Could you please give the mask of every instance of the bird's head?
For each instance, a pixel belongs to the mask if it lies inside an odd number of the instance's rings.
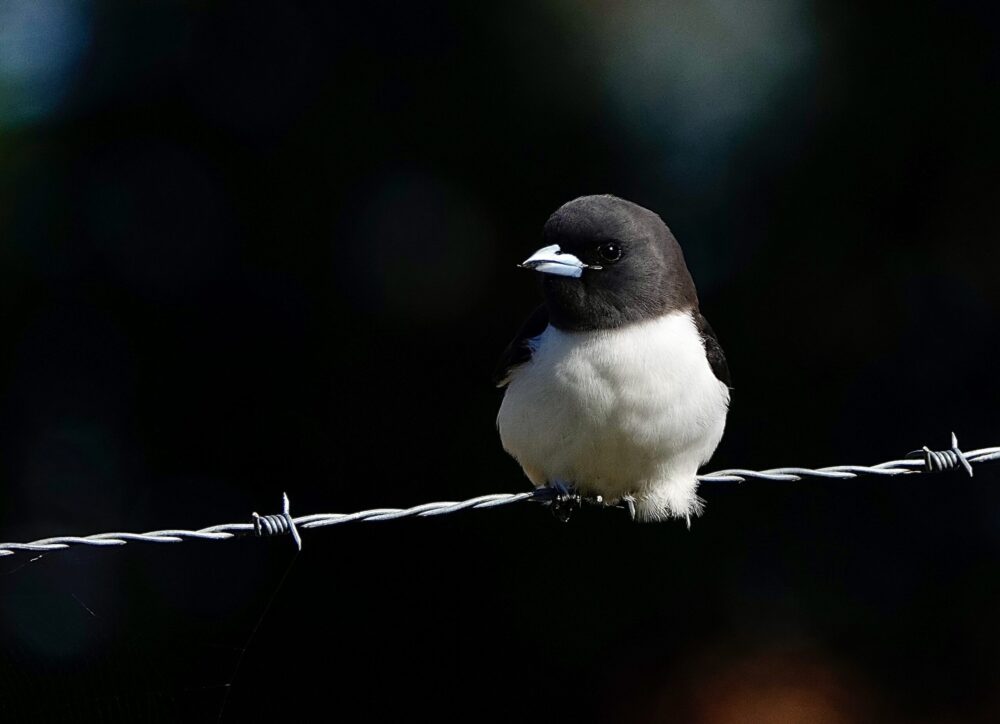
[[[556,327],[567,330],[607,329],[656,317],[674,309],[697,308],[696,291],[677,241],[658,215],[638,205],[610,195],[592,195],[578,198],[563,205],[546,222],[543,233],[544,246],[520,265],[541,273],[543,291],[551,321]]]

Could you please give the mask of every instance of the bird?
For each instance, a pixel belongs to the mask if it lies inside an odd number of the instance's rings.
[[[544,245],[519,265],[540,275],[543,303],[532,312],[503,353],[494,373],[494,383],[504,392],[496,422],[503,448],[516,460],[533,485],[600,499],[606,504],[627,504],[636,521],[690,520],[702,512],[704,502],[697,496],[697,470],[711,458],[723,435],[730,402],[731,378],[726,358],[717,336],[700,310],[696,289],[677,240],[659,215],[639,205],[610,194],[581,196],[560,206],[542,228]]]

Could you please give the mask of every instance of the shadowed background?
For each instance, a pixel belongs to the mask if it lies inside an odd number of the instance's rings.
[[[1000,444],[997,382],[1000,29],[985,5],[924,2],[895,9],[808,0],[446,4],[215,3],[0,0],[0,539],[212,525],[276,511],[287,489],[295,513],[342,512],[523,490],[528,483],[500,447],[493,424],[501,396],[488,382],[497,356],[537,300],[534,278],[514,265],[537,247],[546,216],[578,194],[612,192],[658,211],[681,241],[703,305],[729,356],[736,383],[727,433],[709,468],[878,463],[925,444],[944,448],[953,428],[966,449]],[[1000,470],[980,467],[972,481],[958,474],[902,479],[704,486],[707,512],[692,524],[633,525],[619,512],[586,511],[564,525],[533,505],[426,520],[362,524],[307,534],[301,556],[284,540],[87,549],[0,560],[0,712],[8,721],[254,721],[322,705],[337,721],[522,720],[743,722],[994,721],[1000,714]]]

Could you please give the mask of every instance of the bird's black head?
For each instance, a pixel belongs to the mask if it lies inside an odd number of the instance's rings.
[[[583,196],[564,204],[548,220],[544,228],[545,246],[521,265],[543,273],[542,285],[551,323],[564,330],[609,329],[656,317],[672,310],[697,309],[697,295],[678,243],[658,215],[638,205],[610,195]]]

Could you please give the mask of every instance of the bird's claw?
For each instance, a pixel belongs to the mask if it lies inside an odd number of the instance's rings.
[[[572,485],[563,481],[555,480],[548,483],[546,487],[550,490],[552,496],[547,505],[554,516],[561,522],[568,522],[573,512],[582,506],[582,499]]]
[[[635,498],[628,495],[624,496],[616,501],[606,501],[603,496],[599,495],[585,497],[570,483],[558,480],[554,480],[536,489],[536,500],[545,504],[556,518],[562,522],[567,522],[575,510],[582,508],[586,504],[623,509],[627,511],[631,520],[636,520],[637,515]]]

